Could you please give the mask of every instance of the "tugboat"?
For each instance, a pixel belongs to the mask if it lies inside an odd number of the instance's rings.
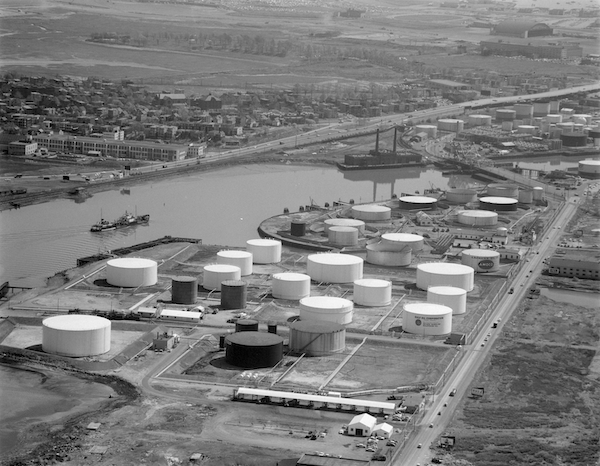
[[[104,231],[113,230],[125,227],[140,224],[145,224],[149,222],[150,216],[149,214],[139,215],[140,216],[134,215],[126,211],[122,216],[117,219],[113,221],[109,221],[102,218],[99,222],[93,225],[90,230],[92,232],[100,232]]]

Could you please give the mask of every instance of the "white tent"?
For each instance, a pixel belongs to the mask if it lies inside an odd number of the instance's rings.
[[[386,438],[390,438],[393,433],[393,426],[387,423],[382,423],[374,426],[372,433],[378,436],[381,436]]]
[[[352,419],[348,426],[348,435],[361,436],[370,436],[375,426],[377,421],[375,417],[366,413],[362,413],[364,414],[357,415]]]

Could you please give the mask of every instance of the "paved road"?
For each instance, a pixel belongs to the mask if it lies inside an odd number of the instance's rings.
[[[391,464],[399,466],[407,466],[419,464],[426,464],[430,456],[429,445],[435,445],[439,436],[445,432],[459,401],[463,396],[468,395],[467,390],[479,368],[480,368],[504,325],[510,318],[513,312],[535,283],[536,275],[543,267],[543,260],[555,247],[562,231],[559,226],[563,227],[576,212],[577,206],[575,198],[571,198],[560,206],[554,218],[549,224],[538,246],[532,249],[528,262],[522,262],[521,270],[514,276],[513,283],[521,285],[514,287],[515,293],[503,296],[478,335],[474,337],[473,343],[462,348],[466,353],[440,394],[435,396],[432,404],[427,410],[417,432]],[[458,389],[455,397],[448,397],[449,392],[454,388]],[[492,329],[491,324],[501,319],[497,329]],[[489,332],[489,341],[484,340]],[[418,444],[422,444],[422,449],[417,448]]]

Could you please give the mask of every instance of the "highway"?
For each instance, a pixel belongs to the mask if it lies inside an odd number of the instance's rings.
[[[534,284],[538,273],[542,270],[544,260],[552,251],[558,242],[562,229],[577,211],[577,198],[573,197],[559,206],[553,220],[548,225],[543,237],[539,238],[538,247],[531,248],[530,255],[523,261],[518,273],[513,277],[514,293],[503,295],[480,332],[469,345],[464,346],[461,350],[466,352],[440,394],[434,396],[433,403],[428,407],[415,435],[407,442],[403,450],[395,457],[391,464],[401,466],[426,465],[431,455],[429,446],[435,446],[440,436],[445,433],[459,401],[465,396],[471,395],[467,392],[477,372],[483,363],[507,321]],[[454,387],[458,391],[454,397],[449,397],[449,393]],[[499,320],[498,327],[493,330],[492,323]],[[491,336],[485,341],[488,332]],[[417,448],[420,443],[423,448]]]

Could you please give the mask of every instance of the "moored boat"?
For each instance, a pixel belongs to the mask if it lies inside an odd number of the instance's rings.
[[[126,211],[122,216],[117,219],[113,221],[109,221],[102,218],[99,222],[95,224],[91,227],[90,231],[95,232],[99,232],[111,230],[139,224],[145,224],[149,222],[150,216],[149,214],[139,215],[134,215]]]

